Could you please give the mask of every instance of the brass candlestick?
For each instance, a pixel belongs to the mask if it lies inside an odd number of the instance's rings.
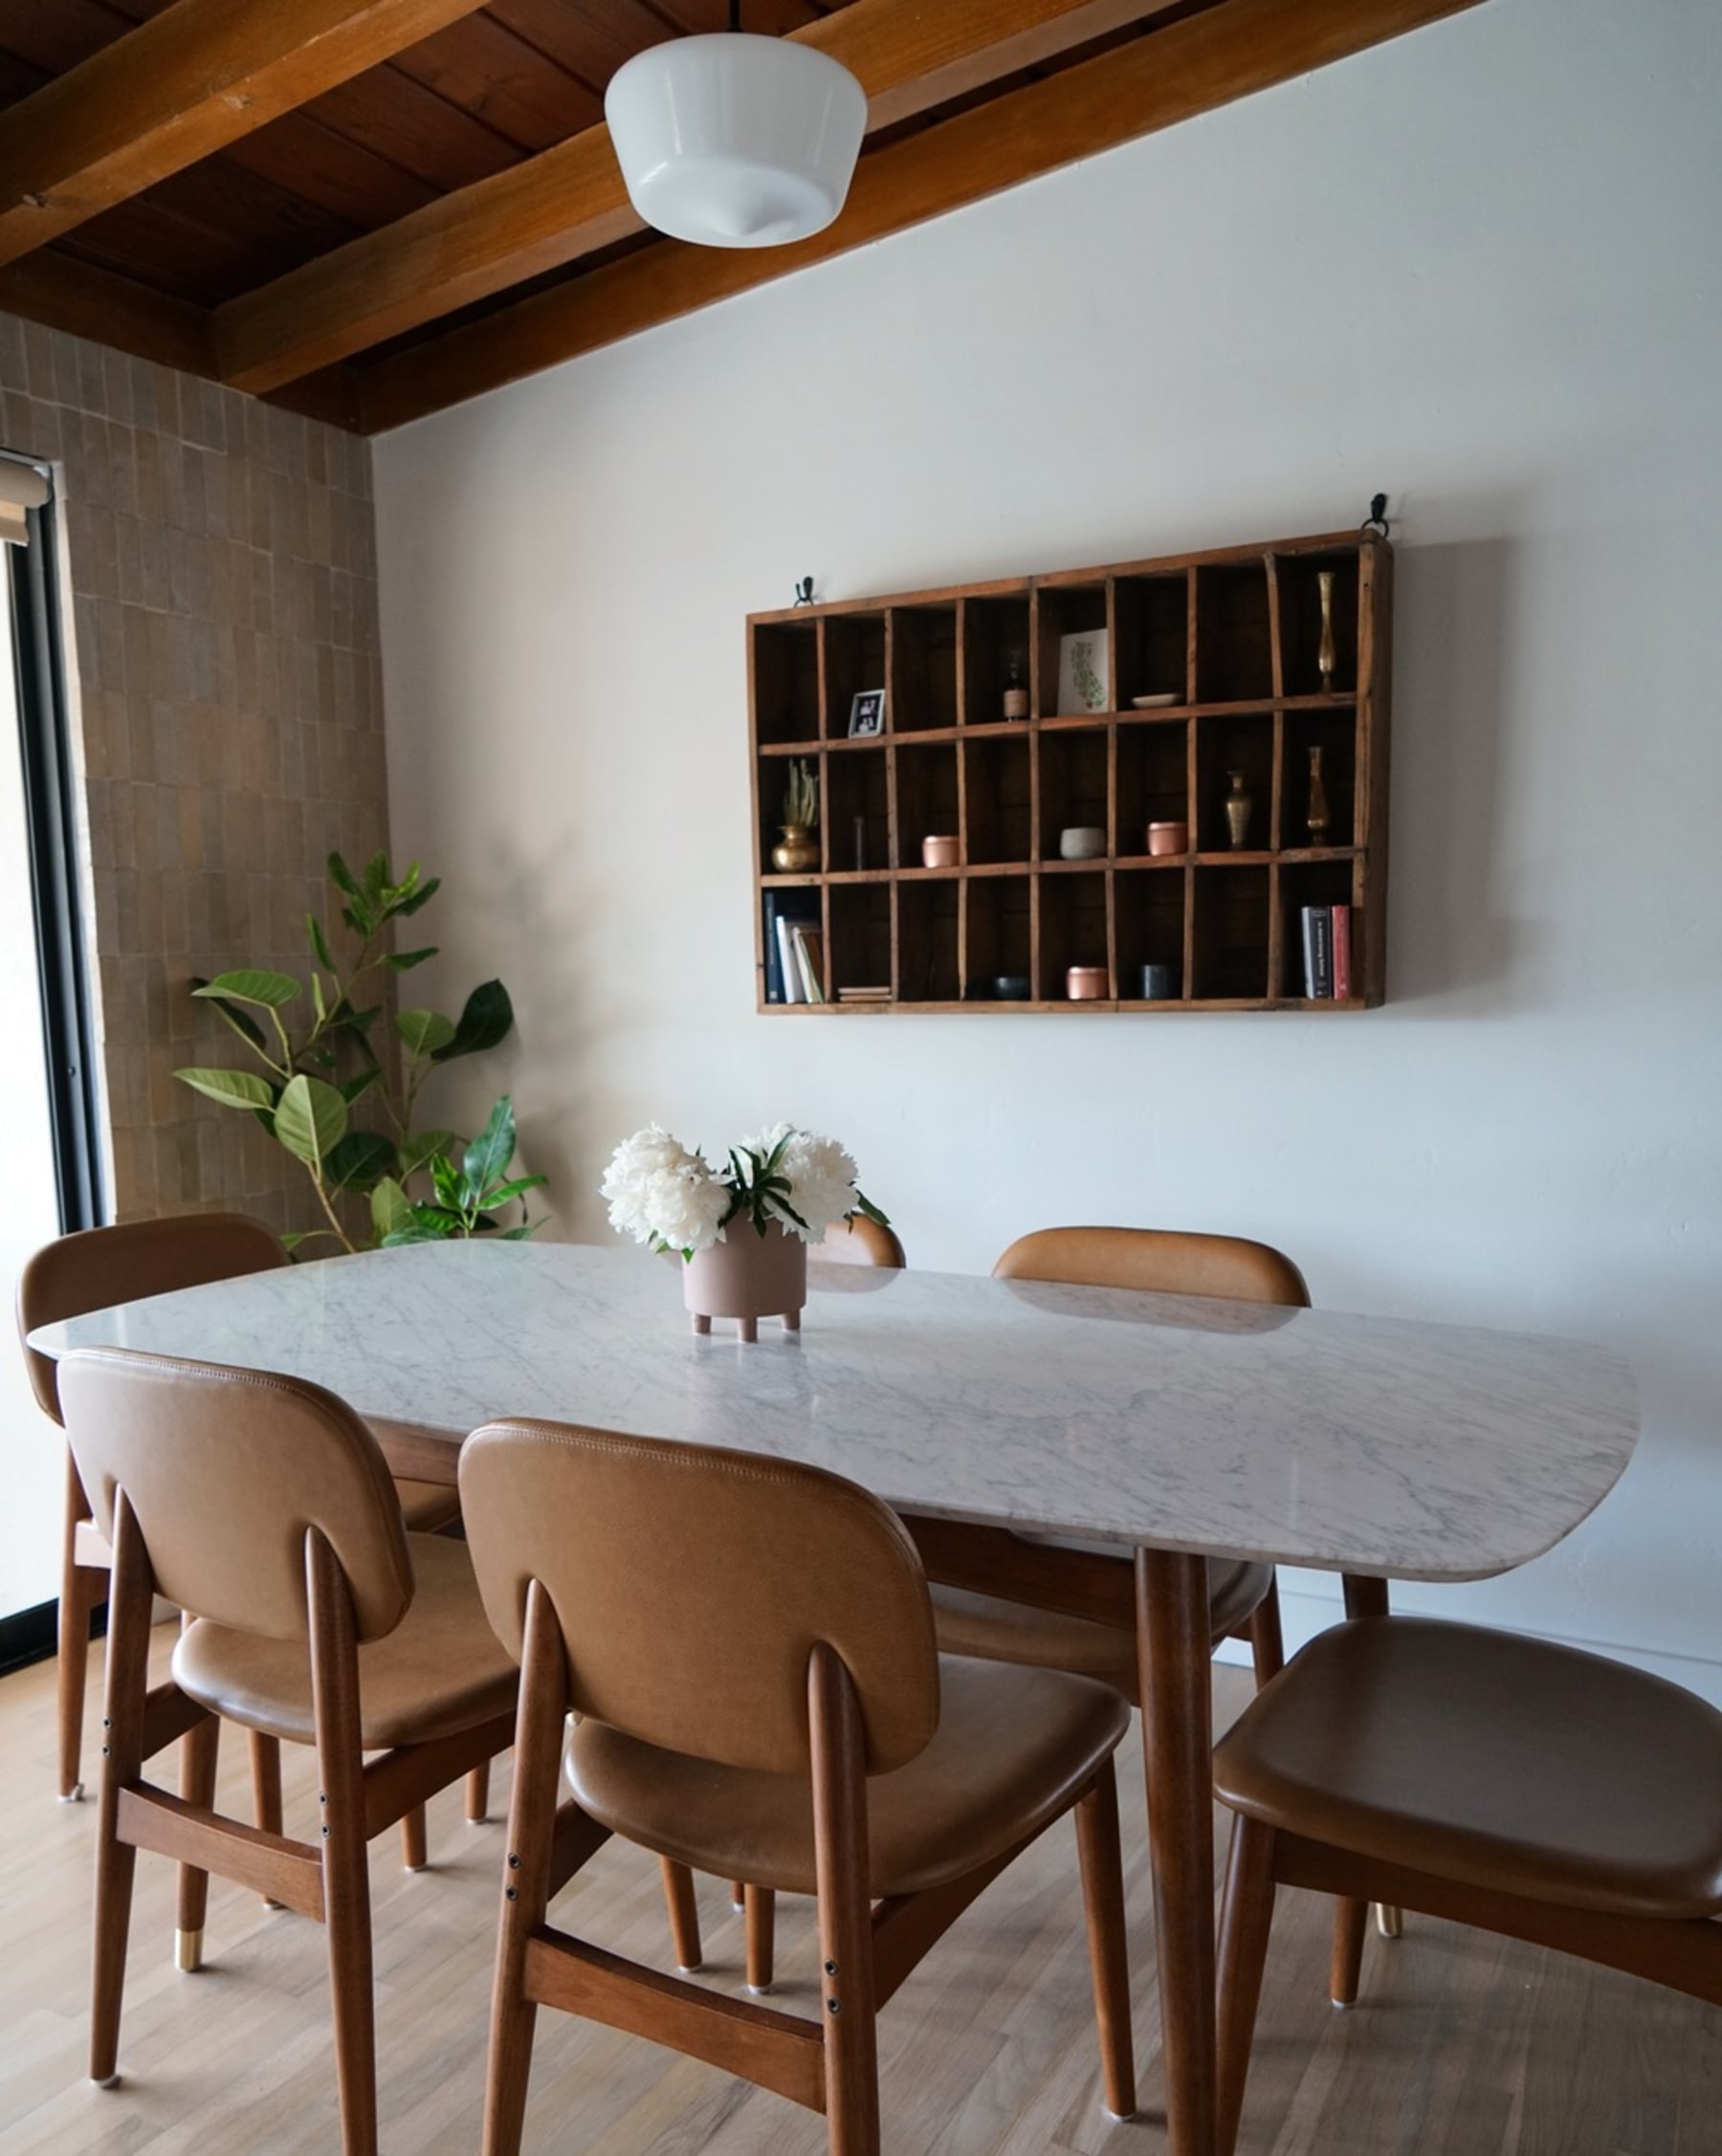
[[[1309,778],[1307,825],[1312,846],[1320,846],[1325,843],[1330,824],[1330,813],[1323,774],[1323,746],[1316,744],[1309,747]]]
[[[1336,650],[1333,621],[1333,599],[1335,572],[1323,569],[1317,573],[1321,616],[1321,623],[1317,660],[1322,691],[1327,693],[1333,691],[1336,660]]]

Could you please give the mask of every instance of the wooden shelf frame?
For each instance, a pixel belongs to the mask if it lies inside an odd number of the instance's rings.
[[[762,614],[747,622],[758,1009],[764,1013],[1359,1011],[1384,1001],[1392,588],[1392,549],[1373,533],[1348,532]],[[816,899],[829,1001],[815,1004],[767,1001],[766,940],[774,892]],[[1342,1001],[1303,997],[1299,908],[1339,902],[1352,907],[1353,994]],[[800,758],[818,773],[821,807],[819,869],[784,876],[771,868],[789,762]],[[1107,710],[1064,715],[1055,711],[1060,636],[1103,627],[1108,633]],[[1230,848],[1223,804],[1233,769],[1244,769],[1253,803],[1248,845]],[[1333,569],[1336,660],[1331,689],[1320,682],[1318,572]],[[1308,751],[1320,745],[1332,821],[1315,846],[1307,825]],[[847,733],[853,696],[887,690],[885,732],[858,740]],[[1015,650],[1027,667],[1029,716],[1002,717],[1006,658]],[[1102,828],[1106,851],[1093,859],[1060,859],[1058,832],[1071,824]],[[1146,852],[1149,820],[1187,820],[1190,849],[1172,857]],[[1076,1002],[1063,993],[1069,964],[1105,966],[1108,995]],[[1149,1001],[1131,992],[1147,961],[1171,966],[1177,993]],[[960,841],[957,866],[923,867],[922,837],[949,833]],[[1001,1000],[992,985],[1000,976],[1027,977],[1029,996]],[[844,986],[890,989],[889,998],[844,1003]],[[1137,710],[1132,697],[1174,693],[1178,703]]]

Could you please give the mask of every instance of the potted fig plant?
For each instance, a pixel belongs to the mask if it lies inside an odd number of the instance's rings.
[[[440,888],[413,863],[398,880],[381,852],[356,876],[339,853],[330,854],[327,871],[340,896],[341,917],[357,948],[339,963],[329,933],[314,913],[305,916],[311,964],[305,979],[266,968],[236,969],[192,983],[192,995],[212,1005],[249,1052],[249,1067],[194,1067],[176,1071],[179,1080],[224,1107],[252,1113],[307,1174],[327,1224],[289,1243],[331,1237],[344,1250],[495,1231],[516,1239],[532,1231],[522,1199],[546,1178],[508,1175],[517,1141],[512,1101],[498,1098],[480,1134],[469,1143],[446,1127],[415,1128],[420,1093],[439,1067],[497,1046],[512,1029],[513,1004],[500,979],[484,982],[469,995],[457,1020],[429,1008],[397,1009],[386,1019],[400,1045],[400,1056],[380,1054],[372,1036],[385,1016],[387,982],[437,955],[436,947],[391,950],[391,927],[416,914]],[[370,1233],[355,1235],[339,1200],[364,1200]],[[518,1201],[521,1218],[506,1228],[499,1216]],[[354,1119],[364,1103],[369,1126]]]

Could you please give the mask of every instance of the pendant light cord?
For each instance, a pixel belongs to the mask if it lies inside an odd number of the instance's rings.
[[[740,0],[730,0],[729,12],[729,30],[731,33],[738,33],[740,29]]]

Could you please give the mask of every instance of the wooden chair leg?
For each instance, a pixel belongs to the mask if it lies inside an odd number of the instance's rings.
[[[254,1824],[263,1831],[277,1835],[283,1832],[283,1810],[280,1748],[278,1739],[253,1728],[248,1734]],[[265,1895],[263,1900],[265,1908],[276,1909],[283,1905]]]
[[[1281,1617],[1276,1582],[1270,1585],[1267,1595],[1248,1620],[1247,1629],[1251,1647],[1256,1683],[1258,1690],[1284,1667],[1284,1652]]]
[[[106,1573],[76,1562],[77,1527],[90,1512],[69,1446],[66,1454],[67,1485],[57,1630],[56,1695],[58,1736],[58,1794],[61,1801],[78,1801],[84,1793],[80,1774],[82,1722],[86,1688],[90,1613],[107,1588]]]
[[[659,1859],[675,1963],[684,1973],[692,1973],[702,1966],[702,1946],[698,1915],[692,1872],[685,1866],[669,1859]]]
[[[1218,2075],[1217,2156],[1233,2156],[1237,2140],[1274,1903],[1273,1858],[1275,1837],[1272,1829],[1235,1815],[1226,1869],[1218,1950]]]
[[[315,1528],[306,1534],[307,1581],[310,1600],[312,1690],[319,1767],[323,1893],[343,2156],[378,2156],[372,1948],[363,1775],[356,1632],[350,1593],[326,1540]]]
[[[493,1994],[483,2127],[483,2156],[519,2156],[537,2009],[524,1991],[525,1957],[531,1933],[544,1919],[549,1898],[566,1697],[566,1670],[557,1621],[547,1595],[535,1580],[528,1588],[501,1912]]]
[[[745,1909],[746,1894],[746,1883],[740,1881],[731,1881],[730,1886],[732,1907],[737,1913],[740,1913]]]
[[[1361,1900],[1340,1899],[1336,1900],[1330,1974],[1330,1996],[1336,2008],[1347,2009],[1356,2003],[1359,1985],[1361,1961],[1368,1915],[1368,1904]]]
[[[118,2048],[136,1859],[136,1847],[121,1841],[117,1829],[121,1787],[141,1774],[153,1584],[141,1534],[122,1490],[116,1493],[116,1562],[110,1584],[103,1757],[97,1836],[90,2065],[90,2079],[106,2087],[117,2079]]]
[[[864,1742],[856,1695],[847,1669],[828,1644],[816,1643],[809,1660],[809,1700],[815,1843],[828,2126],[830,2156],[879,2156],[880,2137]]]
[[[1117,1796],[1114,1767],[1110,1758],[1074,1810],[1106,2107],[1115,2119],[1130,2119],[1136,2114],[1136,2091]]]
[[[174,1966],[183,1972],[193,1972],[201,1967],[209,1887],[209,1872],[182,1862],[178,1870],[178,1906]],[[181,1740],[181,1795],[185,1801],[207,1811],[213,1808],[216,1785],[220,1723],[210,1714]]]
[[[765,1995],[772,1990],[774,1978],[775,1938],[775,1891],[750,1884],[745,1889],[745,1934],[746,1980],[749,1991],[756,1995]]]
[[[485,1762],[468,1771],[465,1783],[465,1815],[468,1824],[483,1824],[488,1815],[490,1784],[490,1763]]]
[[[403,1867],[409,1871],[423,1870],[427,1863],[427,1815],[425,1806],[421,1804],[403,1815],[400,1822]]]

